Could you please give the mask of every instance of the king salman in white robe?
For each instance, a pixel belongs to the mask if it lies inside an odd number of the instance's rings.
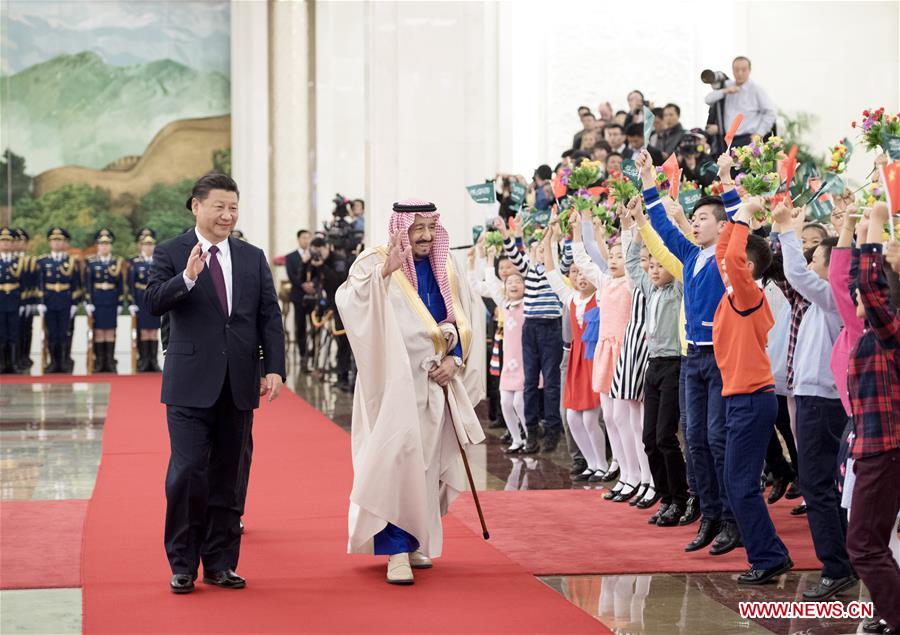
[[[465,275],[459,276],[452,257],[446,258],[456,323],[465,363],[445,390],[427,375],[447,354],[446,334],[454,329],[451,324],[438,325],[401,268],[386,278],[381,274],[389,251],[384,247],[366,249],[353,263],[347,279],[335,296],[356,361],[358,371],[355,388],[351,431],[354,478],[349,511],[349,553],[374,553],[374,537],[390,523],[416,537],[425,557],[439,557],[442,550],[442,517],[452,500],[468,485],[457,439],[464,449],[486,438],[473,408],[485,395],[485,369],[484,364],[485,312],[481,300],[470,291]]]

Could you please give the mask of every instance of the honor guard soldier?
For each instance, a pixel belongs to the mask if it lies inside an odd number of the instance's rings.
[[[20,310],[17,365],[21,373],[26,372],[34,365],[30,355],[32,345],[33,323],[34,316],[37,312],[38,297],[37,290],[38,282],[37,277],[37,258],[27,254],[28,244],[30,237],[24,228],[14,228],[14,251],[24,260],[22,278],[22,298],[25,310]]]
[[[19,323],[19,314],[24,308],[22,297],[23,290],[22,281],[24,260],[14,253],[14,243],[15,233],[8,227],[3,226],[0,230],[0,374],[12,374],[17,373],[17,354]]]
[[[71,373],[68,351],[69,335],[71,323],[83,294],[81,264],[78,258],[69,254],[70,233],[61,227],[52,227],[47,234],[51,252],[38,258],[38,285],[37,292],[39,300],[38,311],[44,320],[50,362],[44,370],[45,373]]]
[[[140,254],[130,260],[130,266],[128,272],[128,288],[130,301],[129,312],[136,317],[138,336],[138,372],[160,372],[158,361],[159,331],[162,319],[151,314],[146,306],[144,296],[150,274],[156,242],[156,234],[151,228],[142,228],[136,237]]]
[[[119,310],[125,299],[124,278],[124,259],[112,255],[112,246],[116,236],[108,229],[102,228],[94,236],[97,253],[87,259],[85,271],[85,307],[87,312],[93,319],[93,332],[94,372],[117,372],[115,357],[115,341],[117,321]]]

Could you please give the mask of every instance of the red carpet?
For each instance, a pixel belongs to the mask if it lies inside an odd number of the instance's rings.
[[[537,575],[596,573],[600,574],[673,573],[726,571],[742,571],[748,568],[745,550],[739,549],[723,556],[709,557],[705,550],[686,554],[682,548],[696,535],[698,523],[683,527],[658,527],[645,523],[652,511],[638,510],[626,504],[605,501],[597,490],[479,491],[491,537],[491,544],[527,570]],[[783,500],[770,508],[779,535],[786,545],[797,569],[819,569],[821,565],[816,561],[806,518],[789,516],[794,501]],[[451,513],[475,532],[481,527],[468,494],[464,494],[453,506]]]
[[[88,501],[84,500],[37,500],[33,501],[4,501],[0,506],[0,589],[72,588],[81,586],[80,571],[82,533]]]
[[[346,555],[346,514],[351,478],[349,435],[289,391],[257,412],[254,434],[255,447],[240,571],[248,580],[248,588],[239,592],[201,586],[190,596],[173,596],[167,589],[169,574],[162,543],[164,512],[164,475],[168,452],[164,408],[158,403],[159,377],[112,378],[109,410],[104,433],[104,450],[98,480],[87,514],[83,558],[84,633],[609,633],[608,629],[552,591],[451,516],[445,522],[445,556],[437,561],[433,570],[418,573],[415,586],[403,588],[384,584],[384,558]]]

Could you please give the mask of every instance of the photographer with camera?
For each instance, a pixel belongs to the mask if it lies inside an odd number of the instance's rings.
[[[337,380],[336,387],[343,392],[352,392],[349,376],[351,365],[351,348],[346,336],[341,318],[335,304],[335,293],[347,278],[352,259],[347,252],[345,243],[339,249],[324,238],[319,236],[313,239],[310,244],[310,259],[309,264],[310,280],[317,288],[321,288],[325,295],[326,308],[333,311],[334,326],[333,333],[337,346]]]
[[[712,85],[716,88],[706,96],[705,103],[710,106],[715,106],[716,117],[715,132],[723,151],[725,146],[722,138],[738,114],[743,114],[743,120],[739,126],[731,146],[736,147],[748,145],[755,134],[765,137],[771,132],[776,121],[777,109],[766,93],[759,85],[749,79],[751,68],[751,61],[746,56],[739,56],[733,59],[732,68],[735,80],[728,79],[724,73],[705,70],[701,73],[701,81]]]

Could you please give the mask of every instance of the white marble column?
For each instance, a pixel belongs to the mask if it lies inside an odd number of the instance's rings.
[[[314,204],[311,167],[315,158],[315,136],[310,134],[311,94],[309,67],[311,51],[309,14],[311,7],[309,2],[293,1],[270,2],[269,46],[270,54],[271,180],[271,256],[282,254],[296,248],[296,234],[299,229],[310,229],[314,222]],[[320,2],[315,5],[317,12],[325,3]]]
[[[269,60],[268,9],[266,0],[231,0],[231,83],[232,173],[241,191],[239,227],[251,242],[263,248],[270,256],[272,250],[270,212],[269,109]]]

